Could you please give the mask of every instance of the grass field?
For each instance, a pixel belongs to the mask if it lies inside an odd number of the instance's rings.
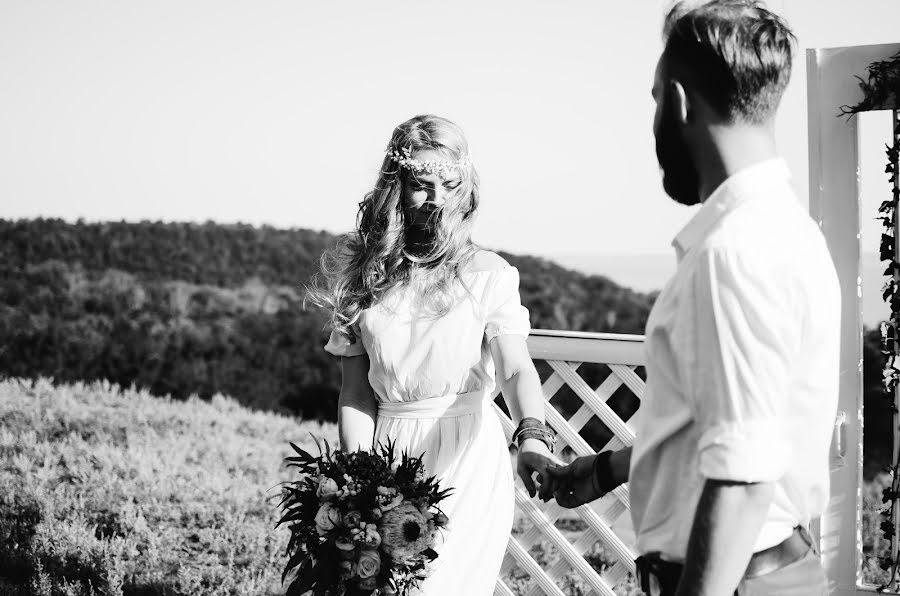
[[[53,387],[48,381],[0,381],[0,594],[7,596],[85,596],[93,594],[114,596],[251,595],[283,594],[280,578],[287,535],[284,529],[276,531],[278,483],[291,478],[281,462],[289,453],[288,440],[314,449],[310,434],[336,441],[336,427],[242,408],[232,399],[173,401],[101,383]],[[883,479],[866,487],[866,525],[870,550],[884,547],[871,543]],[[515,569],[506,579],[519,594],[528,590],[530,579]],[[592,565],[600,570],[612,561],[598,544],[587,556]],[[537,545],[531,552],[543,563],[551,563],[559,556],[547,545]],[[573,575],[566,580],[565,593],[576,595],[588,592]],[[619,586],[623,595],[636,592],[631,581]],[[575,520],[563,532],[575,533],[582,528]],[[878,565],[870,565],[871,578],[877,581]],[[527,525],[519,519],[515,531],[523,531]]]
[[[140,595],[281,594],[280,574],[287,531],[275,531],[277,484],[288,477],[282,465],[290,440],[313,447],[309,433],[334,439],[336,428],[244,409],[230,399],[171,401],[102,384],[53,387],[47,382],[25,383],[7,381],[0,384],[0,518],[5,540],[0,541],[1,594],[70,594]]]

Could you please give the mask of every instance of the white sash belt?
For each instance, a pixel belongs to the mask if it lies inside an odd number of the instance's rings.
[[[481,412],[487,403],[484,390],[479,390],[471,392],[434,397],[408,402],[382,402],[378,404],[378,416],[389,418],[416,419],[446,418],[462,416]]]

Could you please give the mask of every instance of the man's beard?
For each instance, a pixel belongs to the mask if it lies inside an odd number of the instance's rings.
[[[693,205],[700,202],[699,189],[700,182],[698,173],[688,146],[679,128],[671,107],[672,103],[666,97],[664,101],[663,112],[660,125],[656,135],[656,150],[658,161],[663,173],[663,183],[664,189],[669,196],[679,203],[686,205]]]

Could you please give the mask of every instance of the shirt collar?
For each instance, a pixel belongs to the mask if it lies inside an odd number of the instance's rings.
[[[754,191],[773,180],[784,180],[790,178],[790,173],[783,158],[770,158],[742,169],[729,177],[717,187],[700,208],[676,236],[672,242],[679,260],[695,245],[704,238],[714,225],[722,216],[731,211],[750,197],[754,195]]]

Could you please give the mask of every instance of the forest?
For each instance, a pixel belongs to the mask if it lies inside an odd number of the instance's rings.
[[[251,407],[295,413],[306,418],[333,419],[340,380],[339,361],[321,349],[329,336],[325,313],[304,307],[304,288],[316,270],[321,252],[337,243],[337,236],[322,232],[237,225],[146,222],[74,223],[49,219],[0,221],[0,270],[4,282],[0,288],[0,374],[11,377],[49,377],[58,382],[104,379],[127,387],[133,385],[156,394],[184,398],[194,393],[206,398],[221,392]],[[641,334],[653,297],[625,289],[603,277],[582,275],[539,258],[501,253],[521,271],[521,294],[535,328]]]
[[[0,377],[50,378],[59,383],[101,380],[183,400],[194,393],[206,399],[220,392],[248,407],[296,415],[305,419],[334,420],[340,383],[339,361],[321,349],[329,334],[325,313],[304,306],[305,286],[316,272],[321,252],[337,243],[337,236],[325,232],[244,225],[148,222],[69,223],[58,219],[0,220]],[[655,296],[626,289],[604,277],[584,275],[538,257],[500,253],[521,272],[520,292],[534,328],[641,334]],[[864,339],[865,412],[867,468],[890,456],[890,403],[880,390],[882,358],[877,330],[868,330]],[[610,399],[610,406],[626,419],[637,408],[637,401],[624,386]],[[582,433],[594,446],[602,446],[611,435],[596,419]],[[578,372],[594,387],[609,373],[604,365],[583,365]],[[553,403],[568,415],[581,403],[565,388]],[[538,365],[542,378],[549,374],[546,366]]]

